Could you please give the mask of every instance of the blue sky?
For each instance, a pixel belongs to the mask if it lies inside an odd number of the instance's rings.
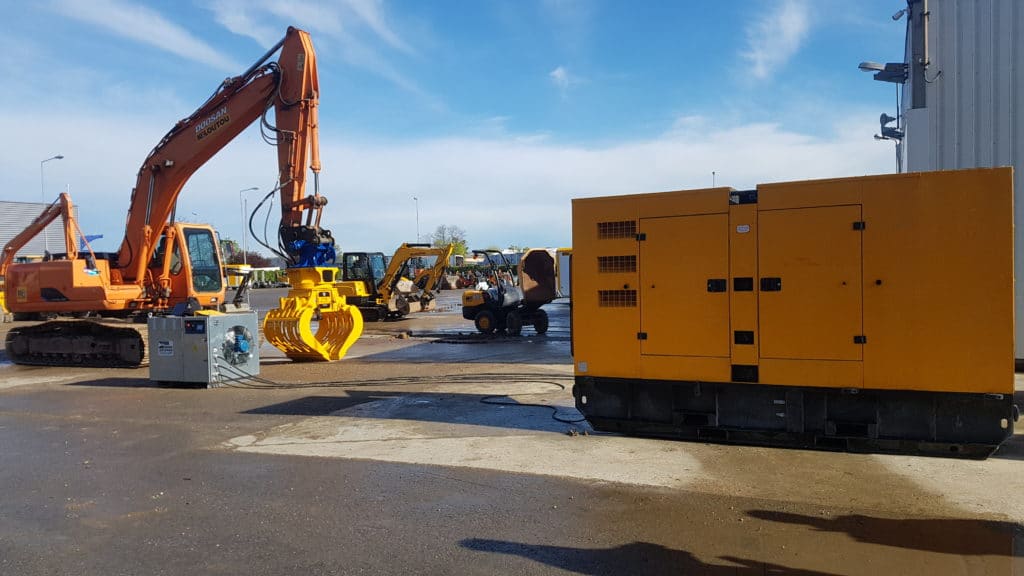
[[[393,2],[385,0],[240,0],[141,2],[118,0],[55,0],[4,4],[0,64],[5,81],[0,119],[8,136],[1,145],[2,200],[40,200],[40,160],[61,153],[66,159],[45,164],[47,200],[69,188],[87,232],[104,234],[99,250],[118,246],[136,171],[150,149],[177,120],[190,114],[226,77],[241,73],[293,25],[310,31],[318,56],[321,88],[322,191],[330,200],[324,219],[343,249],[391,251],[399,242],[415,240],[417,196],[421,236],[442,224],[464,227],[472,247],[519,245],[570,245],[570,198],[700,187],[716,183],[744,189],[760,182],[891,172],[896,168],[891,143],[873,141],[880,112],[894,113],[894,88],[856,70],[860,60],[901,61],[905,23],[889,17],[905,5],[901,0],[767,0],[638,2],[563,0]],[[194,176],[179,199],[179,218],[212,222],[224,237],[241,237],[239,190],[253,186],[269,191],[276,174],[275,153],[250,129]]]

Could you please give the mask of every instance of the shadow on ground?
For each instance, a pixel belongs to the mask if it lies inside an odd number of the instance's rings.
[[[480,539],[467,539],[460,542],[462,547],[475,551],[518,556],[553,567],[584,575],[662,574],[740,575],[756,575],[829,576],[828,573],[790,568],[785,566],[733,557],[720,558],[729,564],[704,563],[689,552],[646,542],[636,542],[611,548],[593,549],[543,545],[534,545],[500,540]]]
[[[509,429],[564,432],[568,424],[589,432],[589,427],[578,412],[570,406],[519,401],[507,396],[486,396],[478,394],[412,392],[388,390],[361,391],[351,390],[340,396],[314,395],[247,410],[242,414],[313,416],[326,416],[340,410],[366,405],[338,416],[388,420],[402,420],[505,428]]]
[[[357,393],[346,396],[309,396],[253,409],[242,412],[246,414],[287,415],[306,416],[325,416],[337,411],[352,407],[364,403],[393,398],[393,393]]]
[[[435,333],[429,338],[420,338],[421,334],[415,334],[421,342],[397,349],[358,355],[360,361],[428,363],[521,363],[551,365],[564,365],[572,363],[568,339],[558,340],[544,336],[509,337],[504,335],[458,334],[444,335]]]
[[[1024,526],[1010,522],[974,519],[929,518],[925,519],[895,519],[858,515],[849,515],[827,518],[764,510],[754,510],[746,512],[751,517],[774,522],[805,525],[818,531],[844,533],[859,542],[909,549],[967,556],[1024,556]]]
[[[126,388],[154,388],[177,389],[204,389],[208,387],[204,384],[177,382],[163,382],[151,380],[147,378],[106,378],[102,379],[72,382],[65,384],[66,386],[79,387],[103,387]]]

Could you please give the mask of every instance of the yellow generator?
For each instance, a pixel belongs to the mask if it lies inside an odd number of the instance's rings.
[[[572,310],[576,406],[598,430],[699,440],[854,450],[939,453],[985,457],[1011,435],[1018,411],[1014,403],[1013,193],[1011,168],[875,176],[760,185],[752,191],[720,188],[573,200]]]

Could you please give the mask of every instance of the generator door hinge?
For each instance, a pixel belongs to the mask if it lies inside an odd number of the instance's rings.
[[[636,240],[639,241],[645,241],[646,239],[646,233],[638,233],[636,236]]]
[[[646,340],[648,336],[649,335],[645,332],[638,332],[637,335],[637,339],[640,340]]]
[[[867,340],[866,336],[864,335],[856,335],[858,336],[854,336],[854,343],[857,344],[866,344]]]
[[[859,231],[863,231],[866,227],[866,222],[864,221],[857,221],[853,222],[853,230]]]

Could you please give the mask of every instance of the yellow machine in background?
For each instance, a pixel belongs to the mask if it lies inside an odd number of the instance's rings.
[[[577,407],[597,429],[696,439],[819,447],[986,455],[1011,435],[1018,410],[1014,404],[1013,197],[1011,168],[878,176],[762,185],[746,192],[724,188],[573,200],[573,335]]]
[[[383,320],[389,318],[399,318],[407,314],[430,310],[435,306],[435,292],[454,249],[452,244],[436,248],[429,244],[402,243],[388,261],[382,252],[345,252],[342,257],[342,280],[334,286],[350,305],[356,306],[369,319]],[[417,259],[428,262],[413,275],[411,263]]]
[[[481,334],[490,334],[501,329],[511,336],[520,336],[523,326],[532,326],[538,335],[544,335],[549,327],[549,318],[542,306],[549,303],[558,296],[555,269],[555,261],[550,252],[544,249],[532,249],[524,253],[514,275],[512,266],[500,250],[473,250],[474,256],[483,256],[487,264],[488,288],[467,290],[462,295],[462,318],[473,321],[476,328]]]

